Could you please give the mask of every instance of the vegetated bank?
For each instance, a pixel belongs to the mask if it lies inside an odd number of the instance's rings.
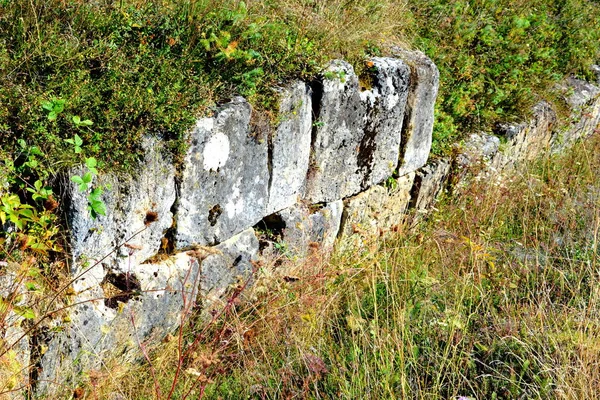
[[[167,2],[145,4],[126,3],[32,2],[2,2],[2,32],[9,32],[2,39],[0,57],[5,73],[0,91],[7,96],[2,112],[2,148],[9,152],[16,148],[17,152],[6,157],[5,169],[8,180],[3,198],[3,214],[12,220],[17,228],[2,234],[11,238],[3,249],[8,259],[20,263],[39,279],[33,288],[39,292],[53,285],[44,278],[59,267],[63,250],[57,242],[56,205],[47,185],[55,169],[93,158],[89,163],[96,169],[96,158],[106,167],[133,166],[140,141],[145,134],[163,136],[176,150],[185,144],[184,133],[194,117],[208,109],[215,100],[234,92],[244,93],[268,109],[269,97],[258,90],[287,77],[310,75],[317,71],[322,61],[344,49],[338,44],[325,56],[313,51],[318,39],[328,42],[328,36],[315,34],[309,41],[299,40],[308,31],[299,29],[293,40],[282,34],[285,24],[252,25],[260,13],[253,14],[248,10],[266,10],[258,4],[235,3],[215,10],[209,2],[183,4],[186,8],[169,8]],[[452,117],[447,131],[438,134],[438,143],[459,137],[460,127],[489,127],[502,116],[509,116],[513,109],[508,106],[494,110],[495,115],[479,119],[482,109],[474,99],[498,94],[498,90],[486,88],[484,79],[472,89],[461,89],[458,103],[445,103]],[[532,24],[506,14],[510,29],[497,40],[507,37],[529,40]],[[302,16],[309,12],[335,19],[343,8],[333,3],[332,9],[322,5],[298,6]],[[357,2],[355,9],[366,15],[381,16],[390,10]],[[360,57],[366,52],[380,52],[376,45],[366,43],[350,48],[358,52],[347,57]],[[273,66],[272,60],[291,66],[284,75],[267,74]],[[480,36],[476,28],[494,29],[499,23],[490,19],[484,28],[475,23],[474,34],[463,36],[475,40]],[[198,29],[192,22],[200,15],[216,23]],[[481,15],[489,5],[482,3],[478,12],[472,15],[457,2],[455,12],[463,10],[465,16]],[[548,8],[545,14],[550,21],[556,21],[556,10]],[[590,7],[592,2],[571,2],[568,7]],[[255,54],[254,46],[268,49],[262,59]],[[566,37],[568,32],[579,32],[574,25],[570,30],[558,31],[557,37]],[[179,52],[183,44],[197,44],[187,53]],[[39,264],[49,253],[56,264]],[[572,63],[559,66],[559,74],[570,71]],[[431,12],[443,10],[442,5],[428,4]],[[489,82],[505,82],[504,75],[500,74]],[[159,30],[151,18],[143,19],[154,12]],[[524,78],[507,82],[518,87]],[[295,54],[289,64],[284,63],[288,54]],[[591,9],[579,14],[594,17]],[[523,65],[528,66],[530,58],[525,54]],[[455,64],[468,69],[463,59]],[[171,10],[173,20],[163,18]],[[268,52],[274,47],[279,58]],[[468,41],[464,48],[469,49],[474,43]],[[116,30],[111,21],[120,21]],[[281,37],[289,39],[284,47]],[[177,20],[182,14],[190,19]],[[312,359],[319,370],[318,359]],[[377,34],[388,31],[374,29]],[[534,69],[547,64],[537,63]],[[271,32],[266,40],[264,31]],[[31,310],[21,310],[25,316]],[[529,13],[521,18],[529,20]]]
[[[548,155],[524,166],[513,175],[497,181],[478,180],[463,188],[460,197],[445,197],[428,220],[417,227],[401,226],[385,240],[374,240],[362,248],[347,248],[334,254],[330,261],[324,261],[318,253],[301,266],[289,260],[285,276],[272,276],[267,269],[259,273],[254,287],[241,295],[233,293],[228,309],[201,331],[191,321],[183,336],[184,344],[196,340],[199,344],[177,379],[174,375],[182,356],[176,337],[152,352],[148,364],[131,367],[114,365],[111,375],[103,374],[88,390],[99,397],[115,391],[132,398],[151,397],[158,386],[164,395],[172,385],[178,398],[187,394],[209,398],[450,398],[505,399],[521,398],[596,399],[599,393],[600,327],[600,293],[597,289],[599,259],[600,205],[600,140],[597,135],[561,155]]]

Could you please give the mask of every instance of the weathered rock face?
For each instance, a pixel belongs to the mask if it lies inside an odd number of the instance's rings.
[[[201,264],[201,272],[200,291],[202,296],[202,300],[206,306],[213,304],[219,305],[219,301],[223,295],[232,284],[243,284],[246,280],[251,278],[252,272],[254,268],[252,263],[258,260],[259,243],[253,229],[250,228],[231,238],[217,246],[210,248],[210,252],[206,253],[206,257]],[[199,249],[200,253],[208,249]]]
[[[58,389],[51,384],[74,382],[80,370],[99,369],[103,361],[119,356],[121,360],[130,362],[141,357],[140,344],[153,337],[156,342],[178,326],[195,304],[200,276],[198,260],[184,253],[180,253],[165,261],[154,264],[137,264],[123,272],[108,271],[100,264],[91,267],[90,271],[77,280],[73,286],[76,293],[73,297],[69,323],[64,323],[61,329],[45,338],[48,348],[40,361],[41,373],[37,390],[40,395],[54,393]],[[77,365],[73,364],[72,360],[78,360]]]
[[[102,259],[102,264],[115,271],[126,271],[130,266],[139,264],[157,253],[166,230],[172,225],[173,219],[171,208],[176,199],[175,184],[175,169],[171,161],[163,157],[158,142],[148,139],[144,144],[146,155],[135,175],[123,176],[107,175],[99,176],[95,185],[110,186],[110,189],[105,189],[102,196],[107,208],[107,216],[99,215],[96,220],[91,218],[88,210],[87,193],[81,193],[73,181],[68,184],[66,197],[69,201],[67,217],[71,235],[71,249],[75,262],[74,274],[78,274],[86,263],[92,264]],[[118,247],[124,243],[139,249],[131,255],[126,247]]]
[[[599,129],[600,121],[600,79],[597,85],[573,78],[567,80],[564,90],[569,94],[566,100],[572,111],[571,122],[567,129],[552,136],[551,150],[555,152],[561,151],[577,140],[585,136],[589,136]]]
[[[425,212],[430,209],[446,184],[446,181],[450,172],[451,162],[446,159],[439,159],[431,162],[427,165],[416,172],[414,183],[411,193],[411,208],[415,209],[418,215]]]
[[[413,172],[396,179],[394,183],[391,187],[375,186],[345,201],[344,214],[342,232],[343,236],[350,236],[354,234],[367,237],[371,237],[378,234],[383,231],[388,230],[402,223],[404,219],[410,200],[410,195],[415,173]]]
[[[214,117],[201,119],[197,123],[191,135],[191,145],[185,158],[179,198],[176,226],[175,245],[177,249],[189,248],[192,244],[207,245],[217,244],[254,225],[265,215],[268,198],[269,172],[268,167],[268,151],[266,138],[252,137],[250,130],[251,107],[243,98],[237,98],[218,110]]]
[[[401,134],[409,82],[409,69],[401,60],[375,57],[372,61],[374,71],[366,87],[361,90],[358,78],[349,64],[342,61],[335,62],[328,68],[321,85],[314,85],[315,97],[313,106],[316,110],[313,137],[313,157],[311,163],[305,198],[312,203],[329,202],[351,196],[372,185],[380,182],[391,175],[397,166],[400,148]]]
[[[343,202],[339,200],[322,206],[312,208],[304,204],[298,204],[283,210],[271,216],[271,220],[275,220],[278,225],[277,229],[281,231],[281,242],[285,247],[284,252],[287,257],[302,258],[308,255],[312,246],[317,246],[319,250],[327,252],[332,249],[340,228],[343,206]]]
[[[431,149],[434,118],[434,108],[439,85],[439,71],[433,62],[421,52],[415,51],[408,51],[397,49],[396,53],[410,68],[411,76],[404,122],[403,126],[400,162],[398,172],[399,176],[415,171],[426,164]]]
[[[304,189],[309,163],[311,144],[312,118],[312,101],[310,89],[304,82],[296,82],[281,92],[281,100],[279,110],[279,125],[270,141],[271,163],[271,175],[269,187],[269,197],[266,214],[270,214],[291,206],[297,202]]]
[[[545,102],[541,102],[534,107],[532,120],[528,123],[516,124],[505,124],[501,125],[501,133],[506,137],[509,144],[503,151],[498,153],[491,164],[494,169],[499,170],[509,167],[522,160],[532,160],[544,151],[549,149],[552,136],[552,130],[556,120],[556,114],[549,104]]]

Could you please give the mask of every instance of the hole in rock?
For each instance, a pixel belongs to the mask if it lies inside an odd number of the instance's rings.
[[[220,205],[218,204],[217,204],[210,209],[208,215],[208,220],[211,226],[215,226],[217,222],[219,217],[222,213],[222,209]]]
[[[133,298],[140,297],[141,285],[139,279],[134,274],[128,273],[116,273],[108,272],[101,284],[100,284],[104,292],[105,296],[104,302],[107,307],[115,309],[118,307],[118,302],[126,303]]]
[[[268,247],[274,242],[281,242],[284,238],[284,231],[286,227],[286,223],[279,213],[275,213],[266,217],[254,226],[254,228],[258,235],[259,243],[259,250],[262,254],[263,250]]]

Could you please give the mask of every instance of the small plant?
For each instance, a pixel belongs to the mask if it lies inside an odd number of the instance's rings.
[[[87,167],[87,171],[82,176],[78,175],[71,176],[72,181],[79,185],[78,188],[81,193],[88,193],[87,197],[88,203],[88,210],[93,219],[96,219],[100,215],[106,216],[106,204],[100,199],[103,192],[103,187],[99,186],[97,187],[93,187],[93,179],[97,176],[98,172],[96,168],[97,162],[95,158],[90,157],[85,159],[85,166]]]
[[[42,102],[42,107],[47,113],[47,119],[50,121],[55,121],[60,113],[64,111],[66,100],[62,99],[53,98],[52,100]]]

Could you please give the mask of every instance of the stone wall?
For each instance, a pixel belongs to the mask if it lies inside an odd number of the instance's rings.
[[[193,307],[218,306],[228,289],[250,278],[260,258],[285,250],[287,257],[304,258],[314,247],[326,253],[340,239],[357,246],[367,237],[380,234],[403,222],[410,209],[418,216],[426,214],[442,190],[471,176],[476,164],[478,173],[487,176],[507,169],[550,148],[557,149],[597,129],[600,116],[599,87],[576,80],[567,80],[574,117],[568,128],[560,132],[554,130],[556,117],[547,103],[538,105],[530,122],[500,127],[506,139],[501,152],[498,137],[479,133],[471,135],[456,158],[428,160],[431,144],[434,105],[440,77],[434,64],[421,53],[397,50],[395,58],[374,57],[367,75],[358,77],[349,63],[335,60],[314,82],[293,82],[277,91],[280,100],[276,126],[262,123],[244,98],[236,98],[216,109],[211,117],[199,119],[191,131],[189,147],[182,166],[176,168],[157,141],[149,139],[143,144],[147,155],[134,176],[102,175],[97,183],[112,185],[102,196],[109,212],[93,221],[88,215],[86,199],[73,183],[66,186],[64,201],[71,233],[72,272],[73,280],[69,322],[55,321],[31,342],[48,350],[38,353],[36,391],[43,395],[59,384],[75,382],[80,371],[100,368],[105,360],[118,354],[126,360],[138,359],[141,342],[159,340],[177,327]]]

